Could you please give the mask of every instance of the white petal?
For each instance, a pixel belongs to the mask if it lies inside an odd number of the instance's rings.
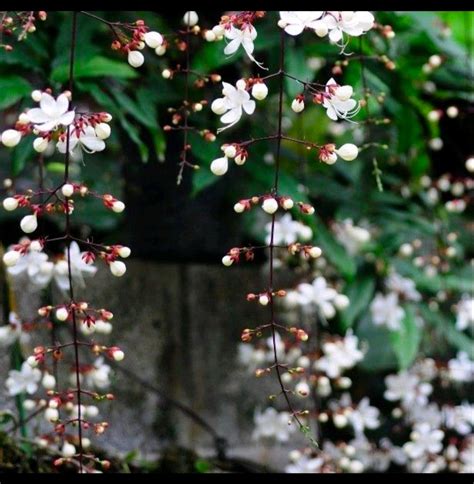
[[[228,43],[224,50],[224,54],[229,55],[231,55],[235,53],[238,49],[241,44],[242,39],[238,38],[237,38]]]
[[[237,107],[232,109],[225,114],[220,118],[220,121],[225,124],[227,124],[234,123],[238,121],[242,115],[242,109],[241,107]]]
[[[57,114],[60,115],[64,114],[68,110],[69,104],[69,100],[65,94],[62,94],[57,98],[56,103]]]
[[[58,113],[57,110],[57,105],[55,100],[52,96],[45,92],[43,92],[41,96],[40,105],[40,107],[48,117],[56,117]]]
[[[295,36],[296,36],[302,33],[304,29],[304,25],[302,24],[290,24],[285,27],[284,31],[290,35]]]
[[[255,101],[251,100],[250,100],[243,102],[242,106],[245,112],[250,115],[255,111],[256,104]]]

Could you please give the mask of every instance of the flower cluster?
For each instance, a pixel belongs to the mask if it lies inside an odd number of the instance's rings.
[[[0,49],[3,49],[7,52],[12,51],[14,47],[9,43],[4,43],[6,38],[15,37],[19,41],[25,40],[29,34],[36,32],[36,23],[39,20],[44,22],[47,18],[47,13],[44,11],[18,11],[10,13],[7,11],[0,11]]]

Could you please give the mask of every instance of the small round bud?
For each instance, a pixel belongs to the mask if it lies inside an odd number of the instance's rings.
[[[231,159],[235,158],[235,157],[237,153],[236,147],[232,145],[225,146],[224,153],[226,157]]]
[[[67,442],[65,442],[61,450],[61,454],[66,458],[70,458],[74,456],[76,454],[76,450],[75,446]]]
[[[61,321],[65,321],[68,319],[69,315],[69,311],[65,307],[61,307],[57,309],[55,315],[57,320]]]
[[[222,260],[223,265],[227,267],[231,266],[233,263],[233,258],[228,255],[227,255],[223,257]]]
[[[145,59],[144,58],[143,54],[141,52],[134,50],[136,51],[130,51],[128,54],[128,62],[132,67],[137,68],[143,65]]]
[[[465,166],[468,171],[472,173],[474,172],[474,157],[471,157],[467,159],[465,163]]]
[[[35,231],[37,229],[38,225],[37,217],[34,213],[33,215],[28,215],[22,218],[21,223],[20,221],[20,226],[23,232],[27,233],[31,233]]]
[[[291,109],[296,113],[299,113],[303,111],[305,107],[304,100],[302,99],[297,98],[295,99],[294,99],[291,105]]]
[[[19,260],[21,256],[21,254],[17,251],[13,250],[5,253],[3,257],[3,261],[6,267],[12,267],[16,265]]]
[[[283,204],[282,205],[285,210],[289,210],[293,208],[294,206],[294,202],[292,199],[288,198],[286,198],[283,202]]]
[[[46,420],[52,423],[57,422],[59,419],[59,413],[57,409],[51,408],[47,408],[44,413],[44,416]]]
[[[33,142],[33,147],[35,151],[39,153],[43,153],[48,147],[49,143],[47,139],[42,137],[37,137]]]
[[[295,386],[295,390],[298,396],[302,397],[306,397],[309,395],[310,391],[309,385],[305,381],[301,381]]]
[[[455,106],[449,106],[446,111],[447,116],[450,118],[455,118],[457,117],[459,113],[459,109]]]
[[[62,194],[66,197],[71,197],[74,193],[74,187],[72,184],[66,183],[68,184],[64,184],[61,189]]]
[[[245,210],[245,205],[243,205],[243,204],[239,202],[234,205],[234,211],[237,213],[243,213]]]
[[[242,153],[237,154],[235,158],[234,157],[234,162],[238,165],[240,166],[244,164],[245,164],[247,158],[244,153],[240,152]]]
[[[337,294],[334,299],[334,303],[335,307],[339,310],[343,310],[347,308],[349,306],[350,302],[349,298],[346,295],[342,294]]]
[[[216,159],[211,163],[210,168],[212,173],[217,176],[221,176],[225,174],[228,170],[228,161],[227,157],[222,157],[217,159]]]
[[[29,366],[33,368],[37,367],[39,363],[35,356],[29,356],[26,361]]]
[[[102,140],[104,140],[110,137],[111,131],[111,127],[106,123],[99,123],[95,128],[95,132],[98,138]]]
[[[35,401],[30,399],[26,399],[23,403],[23,408],[28,411],[29,411],[33,410],[36,406],[36,402]]]
[[[165,79],[170,79],[172,75],[172,71],[169,69],[164,69],[162,72],[162,77]]]
[[[42,385],[45,389],[49,390],[53,390],[55,388],[56,384],[56,380],[54,376],[48,373],[45,373],[42,379]]]
[[[333,421],[334,425],[338,428],[342,428],[346,426],[348,422],[348,421],[347,417],[344,414],[338,413],[333,416]]]
[[[161,34],[155,31],[151,31],[144,34],[144,38],[143,36],[144,41],[148,47],[155,49],[162,45],[163,41],[163,38]]]
[[[317,22],[317,25],[314,31],[317,36],[321,38],[326,36],[328,33],[328,27],[326,23],[324,22]]]
[[[322,255],[322,251],[320,247],[314,246],[315,247],[311,247],[311,248],[309,251],[309,255],[313,258],[317,258],[321,256]]]
[[[211,106],[211,110],[217,115],[221,115],[225,113],[227,109],[226,104],[224,98],[217,98],[212,102]]]
[[[114,261],[109,264],[110,271],[114,276],[119,277],[123,276],[125,274],[126,270],[126,264],[121,261]]]
[[[2,143],[7,147],[13,147],[17,145],[18,145],[21,140],[21,133],[18,131],[14,129],[8,129],[2,133],[1,138]]]
[[[125,208],[125,204],[123,202],[119,201],[115,201],[112,205],[112,211],[116,213],[120,213],[123,212]]]
[[[113,359],[118,362],[123,360],[125,355],[123,351],[118,349],[119,350],[115,350],[112,355]]]
[[[118,249],[118,253],[120,257],[124,258],[128,258],[129,257],[131,253],[131,249],[130,248],[126,246],[123,246]]]
[[[269,198],[265,199],[262,205],[262,209],[267,213],[270,214],[274,214],[278,209],[278,202],[273,198]]]
[[[163,44],[155,49],[155,54],[159,56],[163,56],[166,52],[166,48]]]
[[[40,90],[33,90],[31,94],[31,98],[36,102],[40,102],[41,101],[42,93]]]
[[[259,304],[261,304],[263,306],[269,305],[268,304],[270,300],[268,296],[269,295],[264,294],[259,297]]]
[[[433,68],[439,67],[440,66],[442,62],[442,58],[438,55],[434,55],[430,56],[428,61],[430,66]]]
[[[204,37],[207,42],[212,42],[216,41],[217,37],[215,33],[211,30],[206,30],[204,34]]]
[[[355,145],[351,143],[346,143],[336,150],[337,155],[343,159],[343,160],[350,161],[354,160],[358,155],[358,147]]]
[[[253,97],[258,100],[262,100],[266,98],[268,94],[268,87],[262,82],[260,82],[253,85],[252,90],[251,92]]]
[[[13,211],[18,207],[19,203],[17,199],[13,197],[9,197],[3,200],[3,206],[5,210],[9,211]]]
[[[199,19],[198,15],[196,11],[187,11],[184,15],[182,20],[183,24],[192,27],[196,25],[198,23]]]

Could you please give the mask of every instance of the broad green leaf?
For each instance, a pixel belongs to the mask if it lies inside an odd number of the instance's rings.
[[[421,331],[419,326],[416,321],[415,314],[415,308],[411,305],[404,305],[405,316],[402,320],[400,329],[396,331],[392,331],[390,335],[391,342],[395,353],[397,356],[400,369],[407,369],[413,362],[417,354],[421,338]]]
[[[101,56],[96,56],[91,58],[81,58],[76,61],[74,71],[74,75],[76,79],[91,78],[109,77],[125,79],[133,79],[137,77],[138,73],[124,61],[119,61]],[[69,74],[69,64],[60,64],[53,69],[51,75],[51,80],[56,82],[63,83],[67,81]]]
[[[28,137],[24,138],[20,144],[14,149],[11,158],[11,167],[13,176],[18,176],[24,168],[29,158],[36,158],[37,154],[34,150],[32,144],[32,139],[29,135]]]
[[[23,77],[15,75],[6,75],[2,74],[0,77],[0,110],[10,107],[24,97],[30,94],[33,89],[28,81]]]

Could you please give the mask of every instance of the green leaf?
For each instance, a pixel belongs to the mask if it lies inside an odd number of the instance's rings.
[[[4,425],[10,422],[12,422],[16,423],[16,418],[14,414],[9,410],[2,410],[4,411],[0,411],[0,425]]]
[[[119,61],[100,56],[96,56],[91,58],[78,59],[75,64],[74,75],[76,79],[86,78],[109,77],[125,79],[133,79],[138,77],[138,73],[124,61]],[[69,64],[62,64],[57,66],[52,70],[51,77],[52,81],[63,83],[68,79],[69,73]]]
[[[372,274],[366,276],[358,277],[344,288],[344,293],[350,298],[350,305],[341,313],[340,318],[344,330],[352,326],[357,318],[368,306],[373,297],[375,286],[375,280]]]
[[[343,246],[339,244],[329,230],[325,226],[323,221],[315,215],[317,225],[316,242],[321,248],[323,250],[323,254],[329,259],[332,264],[334,264],[343,276],[349,280],[353,279],[356,273],[356,264],[354,258],[347,253]]]
[[[30,83],[23,77],[12,75],[0,75],[0,110],[10,107],[24,97],[30,94],[32,90]]]
[[[11,159],[11,164],[12,176],[18,176],[24,168],[28,159],[33,156],[34,150],[31,141],[31,137],[26,137],[14,150]]]
[[[405,312],[405,316],[401,322],[401,328],[397,331],[392,331],[390,335],[392,346],[397,357],[400,369],[407,369],[412,363],[416,357],[421,339],[421,333],[420,328],[416,321],[415,314],[415,308],[411,305],[405,305],[404,308]]]

